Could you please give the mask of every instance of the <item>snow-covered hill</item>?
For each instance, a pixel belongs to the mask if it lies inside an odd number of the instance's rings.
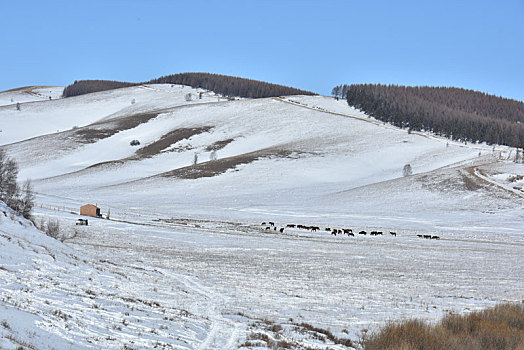
[[[356,339],[361,330],[388,320],[414,316],[434,319],[451,310],[460,312],[509,300],[520,300],[524,290],[522,265],[517,262],[524,251],[524,220],[523,165],[510,162],[516,151],[507,147],[457,143],[425,133],[412,133],[384,124],[333,98],[318,96],[291,96],[279,98],[228,100],[213,93],[176,85],[148,85],[115,90],[56,100],[22,103],[19,111],[12,105],[0,107],[0,146],[19,162],[21,180],[31,178],[37,192],[36,219],[59,219],[65,230],[74,230],[75,214],[84,203],[97,204],[112,220],[95,219],[64,244],[49,243],[64,260],[36,256],[47,253],[29,245],[48,245],[33,240],[34,232],[24,238],[29,250],[9,242],[4,251],[16,251],[27,258],[27,270],[14,269],[9,278],[16,280],[35,274],[24,286],[35,284],[40,272],[28,261],[42,259],[47,273],[56,276],[71,268],[77,276],[47,291],[49,300],[68,294],[68,298],[92,299],[85,290],[95,291],[99,308],[87,307],[92,314],[92,337],[75,333],[81,324],[73,320],[69,328],[41,316],[56,309],[39,302],[31,307],[9,301],[4,308],[29,315],[31,327],[11,326],[8,334],[23,335],[24,329],[48,330],[63,341],[88,347],[113,347],[120,340],[132,347],[150,347],[153,341],[185,348],[231,348],[275,345],[279,340],[314,348],[344,348],[342,339]],[[135,326],[131,331],[111,327],[109,319],[121,321],[122,300],[145,300],[140,293],[148,297],[142,321],[147,329],[160,320],[153,299],[164,309],[183,309],[190,313],[164,325],[169,331],[157,333]],[[333,236],[326,227],[385,232],[388,236]],[[18,226],[5,217],[0,228],[21,236]],[[321,233],[286,227],[287,223],[320,226]],[[4,300],[20,297],[14,286],[3,290]],[[334,331],[335,341],[310,330],[315,328]],[[410,164],[413,175],[402,176],[405,164]],[[417,235],[440,236],[440,240],[419,239]],[[97,271],[104,275],[92,281],[78,276],[95,276]],[[280,231],[259,223],[273,221]],[[78,310],[66,305],[68,315],[75,315]],[[35,344],[54,344],[41,338]],[[0,266],[8,261],[1,255]],[[73,293],[79,285],[84,292]]]
[[[423,225],[419,228],[439,228],[450,219],[439,221],[434,218],[447,217],[449,190],[445,180],[438,180],[443,186],[421,186],[419,193],[408,193],[415,198],[432,198],[441,196],[438,208],[424,211],[426,218],[413,221],[413,214],[423,207],[417,206],[407,212],[402,189],[391,194],[392,189],[404,184],[420,183],[424,176],[403,179],[403,166],[409,163],[415,174],[426,174],[444,168],[475,169],[482,165],[492,167],[495,175],[498,159],[510,156],[513,151],[507,147],[463,144],[420,133],[411,133],[380,122],[348,106],[344,101],[322,96],[297,96],[251,100],[227,101],[205,91],[202,99],[196,98],[200,92],[186,87],[166,85],[153,85],[120,89],[31,105],[25,112],[4,111],[3,118],[11,121],[2,136],[7,140],[19,140],[25,133],[45,134],[61,119],[73,128],[3,146],[20,163],[22,178],[32,179],[40,192],[77,199],[79,203],[94,202],[118,209],[133,206],[139,201],[141,208],[152,212],[197,214],[202,211],[225,218],[239,213],[297,211],[306,216],[318,212],[336,212],[343,217],[366,211],[364,217],[375,216],[377,221],[383,222],[383,217],[396,217],[410,227],[416,222],[430,221],[434,227]],[[487,215],[471,201],[471,220],[496,228],[501,226],[500,216]],[[347,192],[377,183],[378,195],[372,198],[361,195],[340,200],[329,200]],[[512,227],[522,219],[509,211],[507,216],[516,218],[516,223],[506,222]],[[456,187],[467,191],[468,183],[461,181]],[[485,181],[473,172],[472,182]],[[190,92],[196,100],[186,101],[185,96]],[[139,140],[140,146],[130,146],[132,140]],[[514,198],[519,201],[521,191],[517,189]],[[461,216],[457,223],[460,228],[464,221]],[[458,171],[457,180],[465,179]],[[31,123],[31,128],[24,127],[25,122]],[[462,210],[469,211],[467,204]]]
[[[25,103],[20,103],[20,110],[16,110],[16,105],[0,106],[0,122],[2,129],[0,144],[12,143],[47,134],[56,133],[87,125],[106,119],[115,118],[122,115],[127,116],[148,111],[153,111],[185,104],[185,95],[193,92],[193,98],[198,98],[197,90],[177,85],[144,85],[135,87],[101,92],[63,99]],[[217,101],[217,98],[208,94],[203,94],[202,99],[194,102],[197,103]],[[5,92],[8,97],[13,94]]]
[[[31,87],[26,87],[0,92],[0,106],[11,105],[16,108],[16,103],[22,103],[38,101],[44,101],[58,99],[62,97],[63,87],[51,86],[29,86]]]

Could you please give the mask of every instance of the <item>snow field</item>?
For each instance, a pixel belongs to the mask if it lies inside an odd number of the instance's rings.
[[[158,346],[180,349],[192,349],[207,340],[209,333],[226,321],[212,312],[213,305],[208,296],[201,293],[198,304],[192,299],[197,293],[198,283],[196,279],[175,273],[145,266],[136,261],[130,266],[119,266],[98,256],[90,259],[35,230],[29,222],[18,218],[10,219],[10,210],[2,204],[2,220],[0,232],[0,310],[0,323],[0,344],[6,348],[27,344],[42,348],[121,348],[124,344],[130,347],[148,348]],[[62,223],[75,220],[64,217]],[[87,227],[80,227],[79,234]],[[187,298],[188,293],[192,294],[191,299]]]
[[[94,220],[88,231],[72,240],[70,244],[102,259],[109,259],[119,266],[128,265],[137,260],[145,265],[169,271],[178,271],[198,279],[201,286],[207,286],[206,294],[219,301],[215,310],[222,315],[246,315],[248,320],[265,319],[285,327],[292,320],[297,323],[306,322],[332,331],[340,337],[357,338],[362,329],[373,329],[387,321],[415,317],[431,320],[436,320],[448,312],[463,312],[493,305],[502,300],[517,301],[523,293],[521,277],[524,271],[518,263],[522,250],[522,243],[458,240],[445,236],[440,241],[419,239],[413,230],[398,231],[398,236],[371,237],[367,236],[332,236],[327,232],[312,233],[294,229],[285,229],[284,233],[268,232],[258,223],[240,219],[227,222],[201,219],[179,218],[172,220],[158,221],[152,216],[135,216],[128,212],[121,223]],[[315,217],[295,218],[295,223],[315,224]],[[241,327],[239,342],[251,334]],[[198,305],[202,296],[196,293],[189,296]],[[274,217],[278,227],[285,226],[284,218]],[[119,211],[112,208],[112,215],[119,219]],[[312,340],[305,337],[305,343]]]

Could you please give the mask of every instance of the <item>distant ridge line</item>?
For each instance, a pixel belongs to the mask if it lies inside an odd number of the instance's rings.
[[[286,86],[255,80],[231,76],[207,73],[181,73],[164,76],[145,82],[138,83],[104,80],[82,80],[76,81],[65,88],[63,93],[63,97],[68,97],[77,96],[90,93],[140,85],[145,84],[177,84],[190,86],[194,88],[200,88],[215,92],[227,96],[231,96],[251,98],[260,98],[293,95],[316,95],[315,93]]]

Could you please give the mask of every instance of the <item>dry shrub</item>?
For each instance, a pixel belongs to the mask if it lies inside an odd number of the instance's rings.
[[[256,346],[256,344],[252,342],[249,342],[249,340],[259,340],[266,343],[267,347],[271,349],[290,349],[294,346],[290,342],[280,339],[282,340],[275,339],[264,333],[258,332],[254,333],[251,333],[248,337],[248,341],[243,345],[248,346]]]
[[[435,325],[429,325],[419,320],[404,321],[396,324],[391,323],[382,328],[378,333],[373,334],[363,341],[363,347],[367,350],[381,349],[402,350],[431,350],[436,349],[469,350],[473,349],[486,350],[524,350],[524,304],[502,304],[489,309],[464,315],[451,314],[445,317]]]
[[[312,332],[315,337],[315,334],[317,339],[324,340],[324,336],[335,344],[340,344],[349,347],[354,347],[354,345],[350,339],[346,338],[340,338],[334,335],[330,330],[317,327],[307,323],[302,322],[301,324],[295,324],[305,330]]]
[[[524,341],[524,305],[510,304],[501,304],[492,308],[462,316],[458,315],[448,315],[436,326],[442,329],[443,333],[448,336],[450,342],[462,344],[467,343],[468,348],[489,349],[516,349],[519,344]]]
[[[391,323],[382,328],[382,329],[379,333],[371,335],[370,338],[365,341],[364,346],[365,350],[379,350],[383,349],[400,350],[438,350],[443,349],[443,344],[439,342],[438,338],[431,333],[431,329],[424,322],[417,320],[410,320],[395,324]]]

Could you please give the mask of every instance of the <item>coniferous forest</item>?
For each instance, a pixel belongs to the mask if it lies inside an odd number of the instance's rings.
[[[333,88],[333,95],[347,99],[348,103],[375,118],[412,131],[427,131],[456,140],[468,142],[486,142],[490,144],[499,144],[523,148],[524,144],[524,103],[471,90],[445,87],[412,87],[393,85],[369,84],[356,84],[352,85],[340,85]],[[181,73],[166,76],[140,83],[135,83],[101,80],[86,80],[76,81],[64,89],[64,97],[76,96],[88,93],[146,84],[179,84],[213,91],[225,96],[235,96],[251,98],[258,98],[291,95],[314,95],[314,93],[280,85],[236,77],[206,73]]]
[[[417,131],[424,130],[456,140],[471,142],[485,142],[489,144],[498,144],[524,148],[524,103],[475,91],[458,88],[438,87],[411,87],[392,85],[368,84],[354,85],[340,85],[333,88],[332,94],[347,99],[348,104],[360,109],[372,117],[399,127]]]
[[[145,84],[179,84],[213,91],[225,96],[234,96],[252,98],[259,98],[292,95],[315,95],[314,93],[285,86],[254,80],[222,75],[206,73],[181,73],[165,76],[142,83],[133,83],[102,80],[84,80],[76,81],[64,89],[63,96],[66,97],[76,96],[89,93]]]
[[[63,92],[63,97],[69,97],[81,95],[89,93],[115,89],[134,86],[139,84],[125,82],[102,80],[79,80],[81,81],[76,81],[72,84],[66,86]]]
[[[314,93],[290,87],[254,80],[236,77],[206,73],[179,73],[181,74],[168,75],[150,81],[147,83],[156,84],[160,84],[165,83],[186,85],[195,88],[201,88],[212,91],[227,96],[234,96],[250,98],[259,98],[292,95],[315,95]]]

